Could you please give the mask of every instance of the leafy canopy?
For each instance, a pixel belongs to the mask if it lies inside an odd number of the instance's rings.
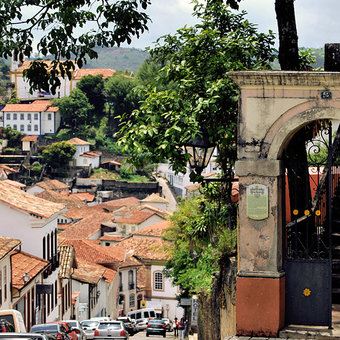
[[[263,34],[257,32],[255,26],[244,19],[245,13],[233,14],[222,1],[208,1],[206,7],[195,0],[194,14],[202,21],[193,27],[185,27],[177,31],[176,35],[167,35],[158,40],[155,48],[149,50],[153,61],[165,66],[159,71],[157,84],[151,88],[146,88],[145,93],[146,98],[141,104],[140,108],[123,116],[119,143],[132,155],[130,161],[138,167],[142,166],[146,160],[144,155],[148,155],[147,161],[155,163],[165,159],[169,160],[174,170],[184,172],[188,156],[184,154],[182,146],[199,133],[207,136],[218,145],[222,165],[230,168],[236,157],[237,89],[227,75],[227,71],[268,68],[274,58],[273,33]],[[171,82],[174,85],[166,89],[157,85]]]
[[[76,147],[72,144],[66,141],[60,141],[62,142],[57,142],[52,144],[48,146],[42,151],[42,155],[46,163],[49,165],[53,168],[58,168],[66,166],[68,163],[72,158],[76,151]]]
[[[41,89],[54,92],[56,87],[60,85],[58,74],[70,76],[74,65],[69,59],[74,59],[79,68],[86,63],[87,58],[93,59],[97,57],[97,52],[93,49],[97,46],[107,47],[118,46],[124,42],[130,43],[132,36],[140,36],[147,28],[148,17],[144,11],[151,2],[150,0],[113,0],[109,1],[103,0],[21,0],[8,0],[0,2],[0,37],[1,41],[0,48],[0,57],[5,58],[13,55],[15,60],[23,60],[24,56],[31,57],[33,53],[33,46],[38,38],[37,50],[38,56],[51,56],[53,60],[51,69],[48,70],[44,62],[34,62],[26,74],[29,78],[30,86],[34,89]],[[43,34],[40,38],[34,35],[37,30]],[[69,61],[61,64],[57,62],[65,58]]]
[[[70,96],[57,99],[53,100],[53,105],[59,106],[58,107],[61,115],[63,119],[64,123],[71,127],[74,132],[77,132],[80,127],[89,124],[93,121],[93,114],[94,106],[90,104],[86,94],[76,87],[73,91],[72,89]]]

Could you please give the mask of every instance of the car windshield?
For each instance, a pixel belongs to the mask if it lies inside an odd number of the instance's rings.
[[[46,324],[44,325],[36,325],[32,326],[31,331],[32,332],[47,332],[45,333],[52,332],[58,332],[58,325],[56,324]]]
[[[150,320],[149,323],[150,324],[164,324],[164,321],[162,320],[152,319],[154,320]]]
[[[77,327],[77,321],[68,321],[68,325],[69,324],[73,327]]]
[[[121,328],[121,324],[119,323],[100,323],[98,327],[98,329],[119,329]]]
[[[97,327],[99,323],[98,321],[82,321],[81,323],[82,327]]]

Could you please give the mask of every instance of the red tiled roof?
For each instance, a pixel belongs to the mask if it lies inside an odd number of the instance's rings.
[[[123,164],[119,162],[114,160],[110,160],[110,161],[103,162],[100,164],[108,164],[108,163],[116,165],[121,165]]]
[[[22,65],[18,68],[17,72],[21,72],[22,73],[25,69],[29,68],[31,64],[34,60],[26,60],[24,61],[23,61]],[[42,61],[47,65],[47,69],[50,69],[53,61],[51,60],[39,60]],[[75,61],[71,60],[71,63],[72,61],[75,66]],[[63,61],[60,61],[60,63],[63,63]]]
[[[145,202],[158,203],[163,203],[167,204],[170,202],[164,198],[160,197],[160,195],[155,193],[152,193],[152,194],[146,197],[145,199],[141,200],[141,202]]]
[[[100,155],[100,153],[94,152],[92,151],[88,151],[90,152],[86,152],[80,155],[81,157],[94,158],[99,157]]]
[[[11,185],[15,187],[20,188],[20,189],[26,187],[26,185],[22,183],[15,181],[7,179],[5,179],[1,181],[9,185]]]
[[[78,79],[80,79],[85,76],[92,75],[94,76],[101,75],[105,78],[112,76],[116,71],[113,69],[78,69],[75,73],[73,78],[77,80]]]
[[[84,215],[82,215],[80,220],[69,227],[58,235],[61,239],[76,240],[82,239],[84,240],[88,239],[101,230],[101,223],[111,221],[114,219],[114,215],[108,212],[88,209],[83,209]],[[65,217],[69,217],[65,214],[64,215]],[[86,214],[87,211],[90,214]]]
[[[126,215],[115,220],[116,223],[136,224],[139,224],[145,221],[151,217],[152,216],[156,214],[155,212],[151,212],[135,210]]]
[[[132,257],[132,255],[136,256],[142,259],[167,261],[167,255],[164,248],[164,246],[170,243],[159,238],[149,237],[131,237],[123,240],[117,244],[112,245],[106,248],[125,247]]]
[[[139,235],[146,236],[152,236],[161,237],[164,232],[171,224],[171,222],[166,220],[154,224],[137,231],[130,233],[131,234],[135,237]]]
[[[109,235],[104,235],[100,237],[99,240],[104,241],[116,241],[118,242],[124,239],[126,236]]]
[[[125,198],[107,201],[103,203],[100,204],[100,206],[105,208],[111,211],[114,211],[123,207],[127,207],[129,208],[134,207],[138,207],[140,200],[135,197],[127,197],[129,198]]]
[[[23,142],[36,142],[38,138],[37,134],[36,136],[32,136],[28,135],[26,136],[25,136],[20,140]]]
[[[45,111],[48,107],[49,104],[46,103],[42,104],[36,104],[30,103],[32,104],[8,104],[0,111],[7,112],[41,112]]]
[[[76,197],[83,201],[92,202],[96,196],[92,193],[84,192],[86,193],[72,193],[68,196],[75,197]]]
[[[12,286],[20,291],[24,286],[23,276],[24,276],[26,272],[30,280],[37,276],[41,272],[49,265],[49,262],[45,260],[27,253],[20,251],[16,251],[16,253],[11,256],[11,265],[12,271],[11,275],[12,281]]]
[[[92,145],[92,144],[79,138],[71,138],[73,139],[68,140],[68,142],[74,145]]]
[[[16,239],[0,236],[0,259],[1,259],[14,249],[21,244],[21,241]]]
[[[52,190],[45,190],[45,191],[38,193],[35,194],[35,196],[55,203],[61,203],[65,205],[68,209],[75,207],[82,207],[86,205],[87,204],[78,198],[73,196],[74,197],[67,196],[56,191]]]
[[[64,205],[60,204],[53,203],[43,199],[34,196],[9,184],[3,183],[3,181],[0,181],[0,201],[13,207],[44,218],[48,218],[59,212],[64,209]]]
[[[44,179],[44,180],[35,184],[36,185],[44,189],[48,190],[58,190],[69,189],[70,187],[66,184],[62,182],[55,179],[49,180],[51,179]]]

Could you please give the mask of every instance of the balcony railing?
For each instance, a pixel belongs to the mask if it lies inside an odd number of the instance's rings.
[[[133,290],[135,288],[135,284],[133,283],[129,283],[128,288],[129,286],[129,290]]]

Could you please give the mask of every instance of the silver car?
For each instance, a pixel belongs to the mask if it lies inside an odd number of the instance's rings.
[[[99,321],[91,320],[84,320],[80,322],[82,328],[85,333],[86,337],[87,340],[93,339],[94,337],[94,333],[97,328],[99,324]]]
[[[126,340],[129,339],[129,334],[123,322],[121,321],[101,321],[95,331],[94,335],[94,339],[118,339]]]
[[[17,333],[3,332],[5,333],[0,333],[0,339],[4,339],[23,340],[45,340],[54,339],[56,338],[51,335],[47,334],[26,333]]]

